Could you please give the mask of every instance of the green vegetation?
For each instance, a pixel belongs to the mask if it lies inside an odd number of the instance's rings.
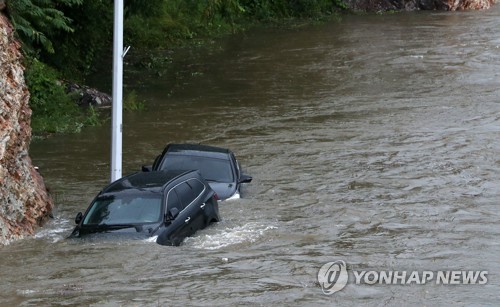
[[[84,110],[80,109],[71,97],[65,93],[64,87],[59,80],[60,75],[56,70],[37,60],[33,59],[29,64],[30,69],[25,74],[26,81],[31,93],[30,104],[33,113],[31,126],[33,130],[36,134],[45,134],[67,132],[79,132],[83,126],[90,124],[94,125],[99,123],[98,114],[91,108]]]
[[[135,46],[144,46],[148,48],[166,48],[191,40],[210,38],[228,34],[243,30],[257,23],[281,23],[285,20],[294,19],[319,19],[330,16],[345,8],[345,4],[340,0],[176,0],[164,1],[156,0],[154,15],[147,16],[142,14],[129,14],[125,23],[127,44]]]
[[[9,16],[23,45],[25,52],[31,53],[36,51],[36,47],[39,46],[50,53],[54,53],[54,49],[53,44],[49,37],[60,31],[67,32],[73,32],[73,30],[69,25],[71,21],[65,14],[56,7],[63,5],[70,7],[81,4],[82,0],[9,0],[7,4]]]
[[[32,97],[30,102],[33,110],[33,128],[35,133],[40,134],[51,132],[70,132],[79,131],[85,124],[98,124],[97,113],[93,109],[85,111],[71,104],[71,100],[57,80],[64,79],[79,82],[85,82],[85,77],[95,71],[100,63],[109,63],[112,54],[113,20],[113,1],[92,0],[7,0],[7,12],[13,23],[27,59],[27,79]],[[146,58],[146,67],[154,67],[158,61],[147,61],[156,58],[154,51],[168,49],[244,30],[258,23],[280,23],[291,20],[320,20],[334,15],[346,7],[341,0],[126,0],[125,5],[125,45],[131,45]],[[144,103],[139,101],[133,92],[128,98],[128,109],[135,110],[144,108]],[[137,63],[144,65],[145,61],[139,59]],[[81,119],[90,116],[88,121]]]
[[[123,100],[123,109],[126,111],[136,111],[143,110],[145,109],[145,105],[144,101],[138,100],[137,94],[133,89]]]

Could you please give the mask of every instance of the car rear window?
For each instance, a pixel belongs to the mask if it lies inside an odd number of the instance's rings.
[[[182,171],[191,170],[198,170],[205,179],[209,181],[222,182],[233,182],[234,180],[232,168],[229,160],[214,158],[197,156],[179,155],[167,155],[164,160],[161,166],[161,170],[178,170]]]

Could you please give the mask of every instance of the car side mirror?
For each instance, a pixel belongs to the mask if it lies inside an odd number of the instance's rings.
[[[78,224],[82,221],[83,216],[82,212],[78,212],[75,218],[75,223]]]
[[[178,208],[175,207],[171,209],[168,212],[167,216],[167,220],[173,220],[179,215],[179,211]]]
[[[239,183],[250,183],[252,180],[254,178],[248,175],[241,175],[240,180],[239,178]]]
[[[151,172],[152,170],[152,166],[150,165],[143,165],[142,168],[142,172]]]

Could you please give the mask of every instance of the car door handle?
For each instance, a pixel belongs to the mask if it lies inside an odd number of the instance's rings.
[[[189,217],[185,219],[185,223],[188,223],[190,221],[191,217]]]
[[[202,203],[204,204],[200,205],[200,208],[203,209],[204,209],[204,208],[206,205],[206,203]]]

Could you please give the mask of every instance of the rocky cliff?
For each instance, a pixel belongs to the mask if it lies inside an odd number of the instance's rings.
[[[374,12],[380,12],[393,10],[398,11],[404,10],[408,11],[421,10],[446,10],[450,11],[463,10],[470,10],[489,9],[494,4],[496,0],[344,0],[348,7],[355,11]]]
[[[30,120],[31,112],[29,105],[29,93],[24,80],[24,69],[21,63],[20,45],[14,40],[13,29],[7,18],[1,12],[3,1],[0,1],[0,244],[6,244],[11,241],[34,233],[37,226],[43,224],[50,214],[53,204],[52,200],[47,192],[43,179],[33,166],[28,152],[31,136]]]

